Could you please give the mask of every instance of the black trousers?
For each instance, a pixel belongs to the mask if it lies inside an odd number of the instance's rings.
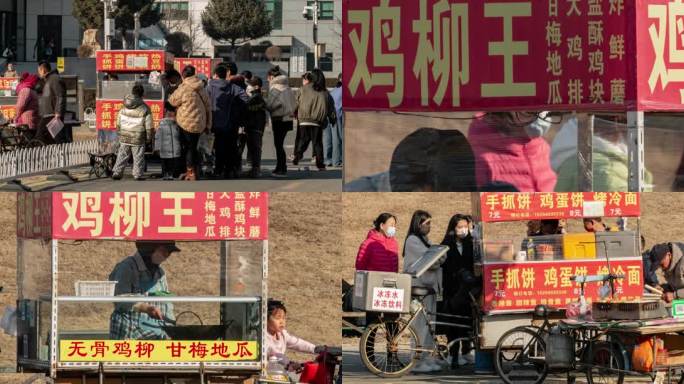
[[[247,153],[248,157],[250,160],[252,169],[259,169],[261,166],[262,149],[263,135],[263,131],[253,130],[248,130],[246,143],[248,152]]]
[[[175,178],[179,176],[180,172],[179,168],[179,164],[183,158],[165,158],[161,160],[162,174],[163,177],[170,176]]]
[[[200,164],[200,158],[198,150],[198,144],[200,133],[191,133],[180,129],[181,137],[181,148],[185,162],[187,168],[197,168]]]
[[[230,176],[230,174],[236,173],[239,169],[241,161],[238,151],[238,131],[223,131],[215,133],[214,149],[216,161],[214,173],[218,176]]]
[[[283,173],[287,173],[287,163],[286,152],[284,148],[284,142],[288,132],[293,129],[293,122],[291,121],[286,122],[282,121],[273,120],[272,124],[273,126],[274,144],[276,153],[277,161],[275,172]]]
[[[323,142],[322,137],[323,131],[322,127],[318,126],[300,125],[300,139],[295,156],[298,160],[302,158],[304,153],[308,148],[310,142],[313,148],[313,154],[318,168],[325,168],[324,159]]]

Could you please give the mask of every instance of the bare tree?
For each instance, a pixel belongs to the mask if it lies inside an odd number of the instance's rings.
[[[189,56],[196,54],[198,50],[206,44],[209,38],[205,35],[199,22],[194,22],[191,11],[188,12],[188,17],[180,19],[172,17],[171,13],[169,12],[162,13],[162,19],[160,24],[167,38],[167,42],[169,42],[169,37],[174,38],[174,35],[182,34],[186,36],[181,45],[182,51],[187,52]]]

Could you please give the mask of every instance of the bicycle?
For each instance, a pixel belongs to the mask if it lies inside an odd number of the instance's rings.
[[[46,144],[35,136],[35,130],[29,129],[27,125],[5,124],[0,131],[0,148],[3,152],[23,148],[31,148],[43,146]]]
[[[607,333],[609,329],[591,329],[580,326],[561,325],[553,327],[549,320],[549,314],[560,310],[544,305],[536,305],[534,315],[543,320],[542,326],[518,326],[504,333],[497,343],[494,356],[495,369],[500,378],[507,384],[526,382],[541,384],[551,370],[562,373],[567,373],[568,382],[574,382],[574,377],[569,374],[573,371],[585,371],[588,383],[611,382],[622,384],[624,380],[627,357],[624,346],[618,339]],[[547,342],[551,339],[560,344],[564,343],[574,351],[566,360],[562,356],[547,354]],[[580,297],[583,297],[584,283],[595,281],[611,282],[611,289],[613,281],[625,277],[608,274],[593,280],[574,276],[572,280],[578,280],[582,285]],[[550,366],[549,361],[554,363]],[[563,351],[553,351],[559,353]]]
[[[467,316],[428,312],[423,302],[428,296],[435,295],[435,291],[428,288],[412,287],[411,291],[412,299],[410,311],[410,316],[406,319],[399,317],[388,318],[381,314],[379,321],[368,326],[362,334],[359,345],[361,360],[368,370],[379,377],[388,378],[398,378],[409,372],[423,353],[440,357],[442,360],[446,360],[452,347],[458,342],[474,340],[473,333],[474,327],[455,322],[437,321],[429,320],[433,314],[449,319],[470,320]],[[445,344],[439,341],[432,326],[438,326],[460,328],[471,330],[471,334],[467,337],[457,338]],[[431,349],[420,345],[416,330],[413,325],[419,320],[425,321],[430,325]],[[475,300],[470,294],[471,303]]]

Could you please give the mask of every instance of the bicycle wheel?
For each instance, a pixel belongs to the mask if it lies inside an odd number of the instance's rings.
[[[418,338],[414,329],[408,326],[404,320],[396,319],[373,324],[366,328],[360,339],[360,354],[362,362],[371,373],[384,378],[395,378],[403,376],[412,369],[419,355],[415,349],[418,344]]]
[[[590,343],[587,362],[588,366],[586,374],[588,384],[622,384],[624,380],[624,364],[623,357],[612,343],[604,341],[598,341]]]
[[[528,383],[539,384],[543,382],[548,373],[548,367],[545,361],[545,343],[538,333],[527,327],[516,327],[504,333],[497,343],[495,351],[494,360],[495,369],[497,373],[506,384],[521,383]]]
[[[39,139],[31,139],[26,145],[27,148],[31,148],[44,146],[45,144]]]

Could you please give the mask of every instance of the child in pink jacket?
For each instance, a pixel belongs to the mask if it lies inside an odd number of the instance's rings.
[[[315,354],[324,349],[324,347],[318,347],[307,341],[290,334],[285,330],[287,310],[281,301],[270,300],[268,304],[268,318],[266,339],[265,339],[267,350],[267,358],[277,357],[282,365],[287,367],[290,363],[289,359],[286,356],[286,352],[289,350],[305,353]]]

